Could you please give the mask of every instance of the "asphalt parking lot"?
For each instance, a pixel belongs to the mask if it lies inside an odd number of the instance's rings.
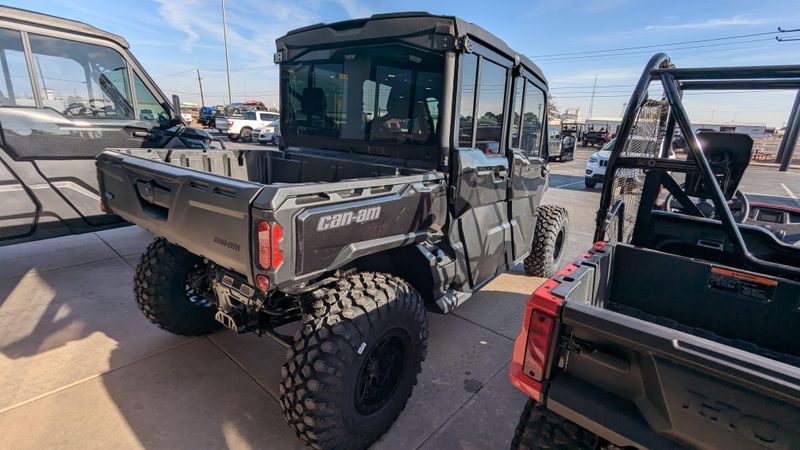
[[[187,338],[170,335],[147,322],[135,305],[130,285],[139,254],[153,236],[135,226],[11,246],[0,249],[0,340],[0,372],[6,380],[0,386],[0,448],[297,448],[301,447],[282,418],[277,398],[284,348],[267,338],[222,331],[207,337]],[[429,312],[430,327],[429,350],[419,381],[404,413],[374,448],[486,449],[507,448],[526,398],[508,382],[508,367],[513,342],[520,325],[525,299],[542,281],[516,271],[500,276],[449,316]],[[583,169],[591,149],[579,149],[575,161],[551,164],[551,187],[543,201],[565,206],[570,212],[572,229],[566,255],[570,258],[591,244],[594,218],[600,190],[583,187]],[[779,173],[773,168],[752,167],[742,187],[748,192],[795,197],[800,193],[800,173]]]

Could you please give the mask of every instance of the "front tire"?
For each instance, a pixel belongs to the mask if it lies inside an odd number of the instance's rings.
[[[590,189],[594,189],[596,186],[596,182],[591,180],[586,179],[585,182],[585,187]]]
[[[134,281],[134,292],[137,304],[148,320],[161,328],[178,335],[195,336],[208,334],[220,328],[221,324],[215,320],[216,305],[210,300],[213,296],[207,274],[204,260],[181,247],[170,243],[162,238],[156,238],[145,250],[136,269]]]
[[[599,441],[598,436],[570,421],[550,411],[530,398],[525,406],[511,444],[511,450],[535,450],[544,449],[585,450],[595,449]]]
[[[386,432],[406,405],[426,354],[427,320],[424,303],[419,294],[402,279],[387,274],[362,272],[338,280],[335,286],[318,290],[302,319],[302,326],[295,336],[295,343],[288,353],[288,360],[282,370],[283,379],[280,386],[280,401],[284,416],[302,442],[317,449],[366,448]]]
[[[561,206],[551,205],[542,205],[537,210],[537,217],[531,254],[524,261],[525,272],[531,276],[550,278],[560,269],[568,236],[569,216],[567,210]]]

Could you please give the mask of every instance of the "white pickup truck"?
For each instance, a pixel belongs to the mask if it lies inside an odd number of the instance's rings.
[[[253,129],[263,129],[276,120],[280,118],[279,113],[266,111],[244,111],[242,118],[217,118],[216,128],[224,130],[229,138],[234,141],[241,139],[244,142],[253,142]],[[226,121],[224,128],[221,125],[223,120]]]

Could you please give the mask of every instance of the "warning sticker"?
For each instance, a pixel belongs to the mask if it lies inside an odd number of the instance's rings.
[[[712,267],[708,283],[709,288],[738,295],[753,300],[763,302],[771,302],[774,294],[778,281],[774,279],[742,272],[716,267]]]

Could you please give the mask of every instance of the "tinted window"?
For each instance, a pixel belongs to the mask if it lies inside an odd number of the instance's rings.
[[[477,124],[476,135],[476,147],[488,155],[500,155],[500,144],[502,132],[504,98],[506,82],[506,69],[499,65],[483,58],[480,68],[480,82],[478,94]]]
[[[522,129],[520,147],[530,155],[539,156],[541,147],[541,138],[543,127],[542,120],[544,116],[545,99],[544,92],[529,81],[526,84],[522,121]]]
[[[267,114],[263,113],[261,114],[260,115],[260,120],[263,121],[271,121],[275,120],[276,116],[272,114]]]
[[[0,82],[0,106],[35,106],[35,100],[26,61],[24,56],[20,32],[6,29],[0,29],[0,63],[3,73]]]
[[[461,86],[459,116],[459,147],[472,147],[473,111],[476,88],[477,66],[477,56],[473,54],[463,54],[461,57],[462,62],[461,71]]]
[[[41,95],[43,106],[52,108],[67,116],[73,116],[97,119],[133,119],[134,114],[131,102],[127,63],[121,55],[112,49],[106,47],[31,34],[30,43],[34,67]]]
[[[246,120],[256,120],[256,113],[251,111],[249,112],[245,112],[243,115],[243,119]]]
[[[166,124],[170,119],[170,115],[166,109],[159,102],[146,86],[140,78],[138,74],[134,73],[135,87],[140,120],[151,121]]]

